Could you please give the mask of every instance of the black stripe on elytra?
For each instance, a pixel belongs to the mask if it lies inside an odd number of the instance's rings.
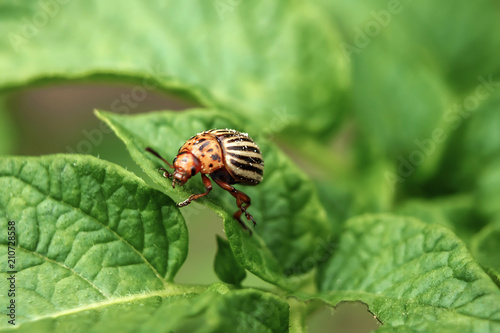
[[[229,131],[223,130],[225,131],[216,131],[212,133],[216,136],[228,137],[232,137],[240,133],[236,132]]]
[[[253,146],[241,146],[237,145],[239,146],[230,146],[226,147],[226,150],[230,150],[245,151],[249,151],[253,152],[258,153],[260,154],[260,150],[257,148]]]
[[[241,182],[245,183],[249,183],[258,184],[259,182],[258,180],[250,178],[240,175],[235,175],[230,177],[238,181],[235,181],[233,180],[232,184]]]
[[[203,150],[206,146],[210,144],[210,142],[208,141],[204,143],[199,147],[199,151],[203,151]]]
[[[228,152],[226,153],[229,155],[245,161],[246,162],[256,164],[263,164],[263,160],[261,158],[252,156],[239,155],[234,153]]]
[[[237,161],[233,159],[230,159],[231,164],[232,164],[236,167],[241,169],[257,173],[258,174],[263,175],[263,170],[255,167],[248,164],[244,164]]]
[[[228,143],[244,141],[247,142],[252,142],[253,144],[253,140],[249,139],[251,138],[243,137],[238,137],[236,138],[230,139],[226,142]]]

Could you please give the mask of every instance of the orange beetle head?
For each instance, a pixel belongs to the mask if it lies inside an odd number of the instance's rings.
[[[174,169],[172,187],[175,187],[176,182],[181,186],[185,184],[191,177],[198,173],[201,169],[201,164],[199,160],[192,153],[188,152],[181,152],[176,157],[173,162]]]

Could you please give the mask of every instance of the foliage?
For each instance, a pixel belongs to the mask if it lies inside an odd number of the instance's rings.
[[[126,150],[150,179],[148,184],[133,173],[104,159],[84,155],[0,156],[0,249],[0,304],[9,304],[8,231],[9,221],[16,221],[16,331],[58,332],[75,331],[105,332],[117,328],[125,332],[177,331],[216,332],[234,331],[279,332],[307,330],[306,317],[320,304],[335,306],[344,301],[363,301],[382,324],[378,331],[500,332],[500,207],[499,67],[497,55],[500,44],[498,6],[493,0],[470,2],[355,1],[278,2],[212,1],[56,1],[24,2],[12,0],[0,3],[0,124],[0,154],[14,152],[15,130],[6,98],[15,90],[57,82],[103,81],[133,82],[132,99],[156,89],[195,101],[200,106],[183,112],[160,111],[128,116],[126,105],[112,102],[108,110],[94,112],[125,144]],[[255,187],[239,187],[252,198],[251,211],[258,223],[251,236],[231,217],[236,208],[233,197],[219,188],[198,201],[221,216],[226,239],[218,237],[214,269],[222,283],[191,285],[173,281],[188,253],[188,229],[175,201],[204,190],[198,176],[176,189],[157,171],[162,162],[144,150],[148,145],[170,160],[188,137],[206,129],[227,127],[250,133],[262,150],[265,162],[264,182]],[[246,283],[247,271],[270,284],[271,288],[252,288]],[[14,329],[5,319],[9,310],[2,305],[1,332]]]

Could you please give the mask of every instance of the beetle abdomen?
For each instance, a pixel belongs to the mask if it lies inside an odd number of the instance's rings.
[[[261,182],[263,178],[264,162],[259,148],[255,143],[246,133],[242,133],[234,130],[225,129],[207,131],[206,133],[216,136],[220,143],[223,150],[225,168],[231,176],[234,177],[237,182],[251,185],[255,185]]]

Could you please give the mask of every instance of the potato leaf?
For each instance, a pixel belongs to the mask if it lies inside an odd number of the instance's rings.
[[[251,238],[231,216],[237,209],[234,198],[214,184],[214,190],[199,202],[213,209],[223,217],[226,234],[234,254],[243,267],[266,281],[290,288],[289,282],[284,275],[299,274],[312,269],[318,262],[317,258],[318,247],[328,247],[329,236],[325,213],[320,203],[313,183],[273,144],[267,140],[259,140],[259,135],[250,134],[261,148],[265,162],[264,181],[256,186],[236,186],[252,198],[252,204],[249,210],[258,223]],[[177,196],[183,196],[204,191],[198,176],[191,180],[181,188],[172,189],[170,181],[162,177],[157,168],[163,163],[144,149],[149,145],[168,160],[173,160],[182,144],[194,134],[212,128],[233,128],[245,132],[245,127],[218,110],[192,110],[184,113],[166,112],[150,113],[145,115],[125,116],[102,112],[96,113],[100,118],[106,121],[125,143],[133,158],[145,171],[166,193]]]
[[[178,286],[177,291],[158,291],[141,295],[117,298],[112,301],[98,303],[45,317],[19,326],[17,332],[45,332],[58,333],[73,332],[82,333],[86,332],[105,333],[115,330],[126,333],[145,332],[227,332],[231,331],[254,332],[287,332],[289,311],[287,303],[274,295],[251,289],[230,291],[224,285],[211,285],[205,292],[188,287]],[[1,333],[13,331],[8,329],[0,329]]]
[[[162,193],[148,187],[137,177],[115,165],[89,156],[67,155],[55,155],[38,158],[6,157],[0,158],[0,186],[4,189],[0,195],[1,230],[6,230],[10,221],[14,221],[16,237],[15,241],[16,263],[8,268],[6,259],[2,266],[0,287],[6,291],[9,274],[15,274],[19,292],[15,299],[24,306],[18,308],[17,316],[20,322],[34,320],[40,317],[69,311],[98,302],[111,301],[117,297],[136,295],[152,291],[173,288],[172,280],[187,256],[188,236],[184,221],[173,201]],[[12,247],[5,231],[0,236],[1,251],[6,257],[8,246]],[[7,293],[0,295],[6,304]]]
[[[246,272],[244,268],[237,262],[234,256],[228,241],[217,235],[216,239],[217,241],[217,252],[214,263],[214,270],[217,275],[221,281],[232,284],[240,285],[242,280],[246,277]]]
[[[407,331],[456,331],[497,332],[500,328],[500,290],[475,261],[463,243],[446,228],[436,225],[423,223],[416,219],[399,217],[388,215],[366,215],[349,220],[346,226],[346,231],[342,236],[338,253],[323,265],[318,276],[319,289],[324,293],[320,297],[334,305],[343,300],[359,300],[369,305],[370,311],[374,313],[383,324],[381,331],[391,331],[403,325]]]
[[[300,128],[300,134],[319,135],[330,132],[343,116],[343,109],[338,106],[343,91],[349,86],[349,66],[338,50],[340,38],[335,25],[317,4],[299,1],[263,3],[185,0],[187,1],[145,1],[130,0],[106,3],[96,0],[67,2],[30,2],[8,1],[0,4],[0,31],[5,32],[0,40],[0,90],[45,80],[83,79],[97,75],[112,79],[131,79],[139,83],[132,93],[131,103],[140,102],[143,95],[154,89],[166,90],[193,98],[203,105],[228,108],[246,118],[253,129],[264,127],[273,132],[279,132],[291,127]],[[111,107],[117,112],[134,104],[115,103]]]

